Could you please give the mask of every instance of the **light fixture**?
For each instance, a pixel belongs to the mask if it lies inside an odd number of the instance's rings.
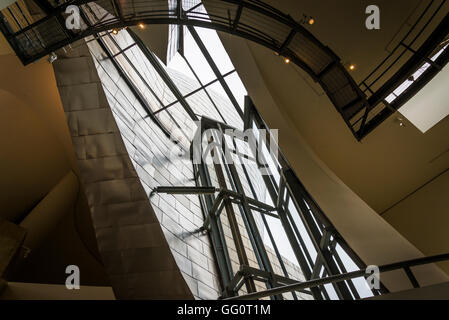
[[[306,14],[303,14],[303,18],[300,21],[301,24],[305,24],[312,25],[316,22],[315,21],[314,17],[311,16]]]
[[[288,57],[284,57],[284,61],[287,65],[288,64],[290,63],[290,59]]]
[[[145,28],[145,24],[143,23],[139,23],[138,26],[140,29],[144,29]]]
[[[354,71],[356,68],[355,64],[350,64],[349,66],[349,70]]]
[[[48,59],[49,63],[52,63],[57,60],[58,57],[57,56],[53,51],[49,56]]]
[[[404,121],[401,117],[397,117],[395,120],[397,124],[401,127],[405,127],[405,125]]]
[[[115,35],[117,35],[119,30],[117,28],[113,28],[115,29],[112,29],[112,33]]]

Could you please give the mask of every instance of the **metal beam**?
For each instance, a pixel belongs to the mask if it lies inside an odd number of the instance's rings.
[[[299,281],[286,277],[283,277],[279,275],[272,273],[247,266],[241,266],[241,272],[246,275],[252,275],[257,276],[264,279],[264,281],[268,281],[268,279],[273,279],[273,281],[277,284],[295,284]],[[299,290],[297,291],[305,294],[312,295],[311,291],[309,290]]]
[[[366,268],[361,270],[355,271],[343,274],[334,275],[329,277],[291,284],[280,287],[269,289],[265,291],[245,295],[226,299],[227,300],[248,300],[257,299],[277,294],[281,294],[285,292],[294,291],[315,287],[321,285],[344,281],[364,276],[366,273]],[[443,254],[434,256],[415,259],[395,263],[379,266],[379,272],[387,272],[414,266],[422,265],[449,260],[449,254]]]
[[[233,94],[228,85],[224,79],[216,64],[193,26],[187,26],[188,29],[199,48],[207,62],[208,62],[212,70],[219,81],[235,109],[243,120],[243,112],[241,108]]]
[[[153,189],[153,192],[156,193],[178,194],[214,194],[220,190],[214,187],[202,186],[158,186]]]
[[[226,288],[231,281],[233,277],[232,267],[222,229],[221,222],[216,216],[214,212],[209,211],[218,203],[214,199],[213,195],[205,195],[204,197],[200,196],[200,202],[202,205],[203,211],[207,216],[211,231],[209,234],[214,251],[219,272],[220,272],[220,279],[223,288]],[[193,164],[193,172],[199,172],[200,182],[196,181],[197,186],[208,186],[212,186],[209,175],[207,171],[207,167],[203,164]],[[217,197],[220,197],[220,193]]]
[[[141,93],[134,84],[129,78],[126,73],[121,66],[112,56],[112,54],[101,38],[95,35],[97,42],[108,57],[122,78],[136,98],[146,111],[148,115],[154,122],[166,137],[170,139],[171,135],[170,133],[154,115],[153,117],[151,108],[146,100]]]
[[[239,261],[240,265],[248,266],[249,262],[243,242],[238,223],[233,207],[231,203],[226,196],[223,200],[226,213],[231,231],[232,236]],[[220,188],[227,188],[225,178],[220,163],[214,163],[215,171]],[[253,280],[249,277],[245,277],[245,283],[247,292],[256,292],[256,288]],[[218,152],[216,150],[212,150],[212,157],[214,152]]]
[[[137,44],[147,58],[152,64],[155,69],[164,82],[171,91],[193,121],[198,121],[199,119],[185,99],[173,81],[164,68],[159,62],[155,56],[142,41],[132,30],[128,30],[128,31],[133,39]]]

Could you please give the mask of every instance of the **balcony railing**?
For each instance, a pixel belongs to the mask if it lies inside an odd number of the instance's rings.
[[[179,0],[170,2],[166,0],[137,0],[133,1],[101,0],[90,1],[86,0],[59,1],[53,0],[22,0],[2,10],[0,17],[0,28],[13,49],[24,64],[32,62],[79,39],[108,30],[141,24],[165,24],[195,26],[214,29],[232,34],[259,43],[296,64],[308,73],[313,79],[319,83],[355,137],[361,140],[392,114],[434,77],[449,61],[449,53],[445,46],[449,33],[449,0],[430,0],[425,7],[415,23],[384,60],[358,85],[347,71],[336,54],[312,35],[303,25],[303,21],[297,22],[288,15],[258,0],[213,0],[193,1]],[[70,30],[65,27],[66,9],[71,4],[79,8],[82,21],[80,30]],[[99,9],[105,12],[94,21],[88,21],[89,11]]]
[[[303,282],[298,282],[266,290],[267,291],[253,293],[236,297],[227,298],[226,300],[252,300],[280,294],[285,292],[311,289],[321,285],[338,283],[344,281],[365,276],[370,273],[365,269],[355,271],[342,274],[334,275],[328,277],[315,279]],[[379,272],[382,273],[403,269],[414,289],[415,288],[419,288],[420,286],[418,281],[411,270],[411,267],[429,264],[449,260],[449,254],[443,254],[434,256],[415,259],[379,266]]]

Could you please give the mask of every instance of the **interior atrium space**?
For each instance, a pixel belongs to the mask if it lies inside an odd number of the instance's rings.
[[[438,0],[98,0],[0,0],[0,300],[188,300],[176,314],[208,317],[211,309],[187,307],[208,299],[231,307],[234,300],[262,300],[253,314],[268,314],[278,300],[293,300],[288,306],[319,304],[318,300],[449,300],[449,0]],[[243,314],[246,309],[221,309],[222,314]]]

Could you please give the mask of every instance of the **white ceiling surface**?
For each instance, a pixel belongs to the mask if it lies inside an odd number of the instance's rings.
[[[417,127],[420,131],[424,133],[426,132],[443,119],[449,115],[449,65],[447,65],[439,74],[409,101],[399,109],[400,113],[402,114]]]
[[[400,126],[397,117],[404,117],[398,113],[390,117],[361,142],[357,142],[344,122],[319,85],[313,82],[305,72],[293,64],[284,64],[282,59],[269,50],[252,42],[248,42],[249,49],[263,79],[272,96],[276,98],[282,111],[322,161],[347,185],[375,210],[381,213],[443,171],[449,166],[449,134],[449,120],[448,116],[424,135],[406,120],[404,126]],[[408,20],[414,20],[419,12],[414,10],[418,6],[422,9],[427,2],[418,0],[372,1],[347,0],[343,1],[327,0],[303,0],[299,1],[277,0],[268,0],[270,4],[300,20],[304,13],[313,16],[317,22],[312,26],[306,26],[314,35],[333,50],[340,56],[344,64],[354,63],[357,67],[355,71],[351,73],[357,82],[364,78],[388,53],[392,39],[404,34],[410,26]],[[381,12],[381,29],[368,31],[365,27],[365,7],[370,4],[378,4]],[[227,47],[232,59],[238,58],[239,50],[234,52]],[[231,36],[222,34],[223,39],[231,39]],[[281,128],[280,133],[282,139],[283,132]],[[259,110],[264,108],[258,104]]]

